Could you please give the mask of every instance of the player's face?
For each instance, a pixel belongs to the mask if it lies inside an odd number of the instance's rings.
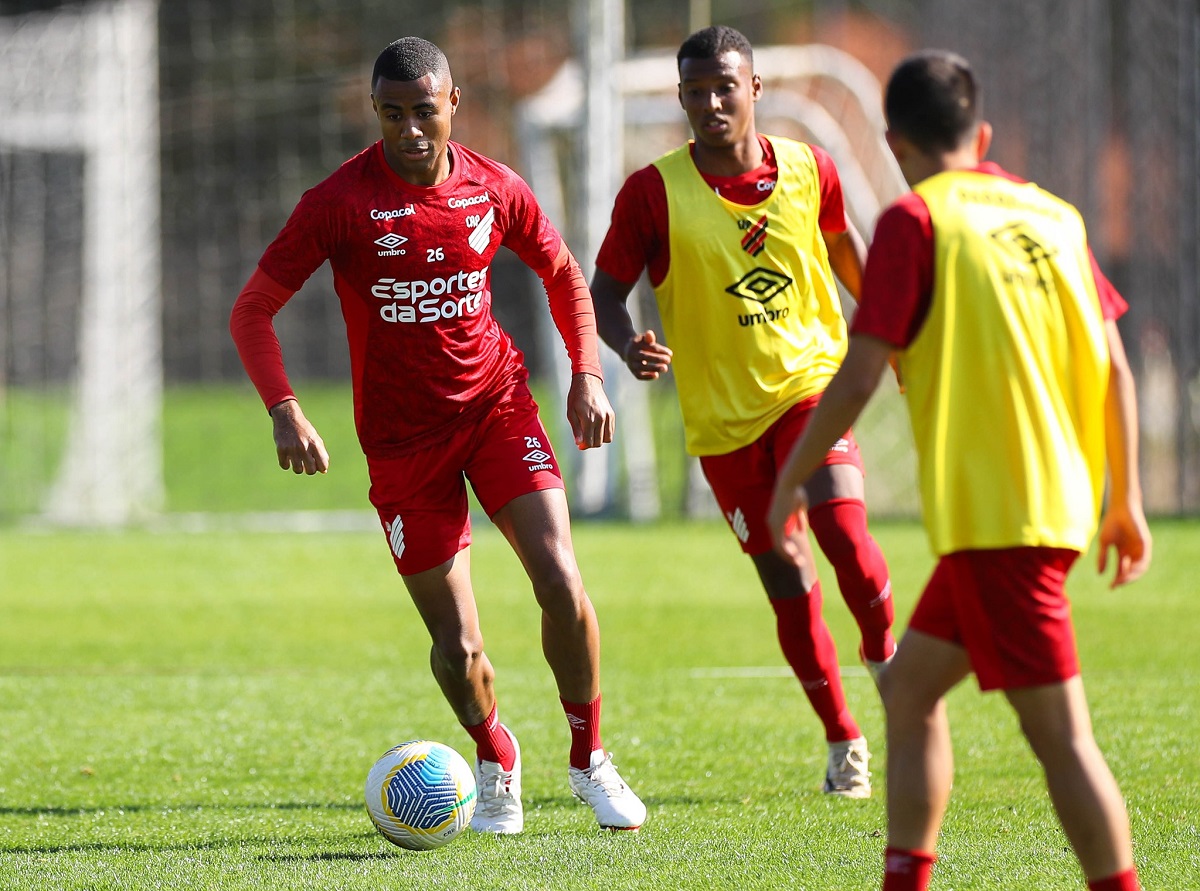
[[[432,73],[413,81],[396,81],[380,78],[373,87],[372,104],[380,123],[385,155],[392,169],[408,182],[420,185],[434,185],[445,180],[449,174],[447,147],[451,132],[451,121],[459,101],[459,91],[448,76]]]
[[[738,51],[730,51],[711,59],[684,59],[680,65],[679,99],[698,143],[717,149],[736,145],[754,135],[754,103],[758,101],[762,88],[760,78],[753,73],[749,63]]]

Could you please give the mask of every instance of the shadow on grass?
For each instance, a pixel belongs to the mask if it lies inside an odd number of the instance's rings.
[[[362,853],[340,852],[323,852],[311,854],[280,854],[260,855],[257,860],[265,862],[279,863],[332,862],[342,861],[351,862],[389,861],[406,854],[419,855],[429,852],[417,851],[407,851],[397,848],[391,851],[382,851]]]
[[[292,802],[267,804],[178,804],[100,805],[85,807],[48,806],[44,807],[0,807],[0,817],[7,816],[64,819],[93,817],[101,815],[160,814],[167,816],[174,814],[212,812],[333,811],[348,812],[361,811],[364,807],[357,803],[316,803]],[[216,838],[186,842],[110,841],[32,845],[0,846],[0,853],[20,855],[43,855],[106,852],[184,852],[260,846],[301,846],[319,841],[326,849],[333,839],[326,835],[309,839],[275,835],[254,835],[234,838]],[[326,850],[312,853],[283,852],[258,854],[256,860],[283,863],[335,861],[382,861],[407,854],[420,855],[428,852],[408,852],[398,849],[368,852],[333,851]],[[525,803],[528,812],[586,809],[571,796],[529,797]],[[670,799],[648,798],[645,802],[652,807],[666,804],[690,806],[712,805],[712,799],[676,796]],[[359,841],[377,836],[365,819],[362,832],[341,834],[341,839]]]
[[[332,810],[362,810],[364,806],[358,803],[327,803],[321,804],[298,802],[285,803],[244,804],[152,804],[126,805],[116,804],[81,807],[54,806],[44,807],[0,807],[0,816],[39,816],[65,818],[111,813],[149,813],[158,812],[165,815],[180,812],[261,810],[266,811],[309,810],[313,811]]]
[[[165,816],[187,812],[304,811],[360,811],[363,805],[347,803],[320,804],[293,802],[294,803],[257,804],[108,805],[85,807],[0,807],[0,816],[41,817],[60,819],[83,818],[105,815],[160,813]],[[136,852],[197,851],[261,845],[305,844],[306,840],[301,838],[257,835],[253,836],[172,843],[156,843],[136,840],[34,845],[0,846],[0,852],[7,854],[32,854],[36,855],[102,852]],[[375,834],[367,825],[362,832],[344,836],[355,839],[368,838]],[[364,854],[361,859],[372,859],[374,855]],[[320,859],[319,855],[314,858],[297,857],[294,859]],[[283,856],[263,859],[288,859]],[[347,860],[359,856],[347,854]],[[330,859],[338,859],[338,855],[328,855]]]

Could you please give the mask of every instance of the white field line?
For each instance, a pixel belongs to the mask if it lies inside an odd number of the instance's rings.
[[[793,671],[789,667],[759,666],[732,666],[728,667],[695,668],[688,670],[688,677],[695,679],[752,679],[775,678],[795,678]],[[866,669],[861,666],[839,666],[841,677],[869,677]]]
[[[322,533],[327,532],[382,532],[377,513],[371,510],[314,510],[307,511],[230,512],[226,513],[197,512],[189,513],[164,513],[145,524],[146,528],[156,532],[183,532],[198,533],[239,531],[256,532]]]

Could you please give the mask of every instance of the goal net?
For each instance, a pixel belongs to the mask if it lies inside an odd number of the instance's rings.
[[[114,0],[0,19],[0,229],[0,518],[31,514],[57,524],[102,526],[122,524],[158,510],[162,501],[160,422],[161,405],[158,72],[156,0]]]
[[[57,524],[122,525],[155,515],[164,502],[161,418],[164,358],[172,382],[245,381],[226,329],[229,301],[301,192],[377,135],[376,124],[364,111],[363,73],[382,27],[395,28],[391,5],[379,0],[313,5],[311,19],[292,4],[160,4],[153,0],[96,0],[0,21],[0,312],[0,521],[34,517]],[[571,0],[569,51],[546,53],[540,84],[504,103],[476,101],[463,122],[462,139],[518,166],[588,272],[608,223],[613,196],[628,173],[688,138],[686,118],[678,107],[673,49],[626,52],[621,3]],[[881,139],[879,83],[854,57],[829,47],[758,45],[754,59],[767,88],[757,114],[761,130],[819,143],[835,157],[851,215],[864,234],[903,185]],[[615,448],[564,452],[574,507],[581,514],[638,518],[712,513],[713,503],[695,462],[685,456],[671,376],[647,385],[633,380],[605,348],[606,381],[621,424]],[[328,277],[316,276],[277,325],[293,378],[344,381],[347,369]],[[561,344],[546,317],[536,281],[522,287],[515,261],[504,268],[504,309],[540,383],[549,390],[568,381]],[[873,443],[865,458],[888,472],[872,474],[871,505],[882,512],[911,513],[913,491],[902,410],[884,395],[869,410],[886,421],[861,433]],[[461,42],[447,44],[473,97],[509,95],[482,87],[499,76],[489,52]],[[476,24],[430,7],[409,24],[420,33],[474,33]],[[642,285],[631,302],[638,325],[661,331],[653,295]],[[487,34],[507,26],[499,4],[491,8]],[[510,129],[522,137],[509,146],[483,137]],[[545,406],[564,405],[562,392],[547,395]],[[321,51],[297,55],[294,46],[313,43]],[[542,6],[515,3],[537,20]],[[561,412],[547,410],[547,422],[561,424]],[[569,431],[558,430],[554,441],[570,443]]]

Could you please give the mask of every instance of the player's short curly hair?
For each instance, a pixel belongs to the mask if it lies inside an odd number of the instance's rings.
[[[715,25],[696,31],[683,42],[677,53],[677,67],[686,59],[708,60],[716,58],[725,53],[733,51],[740,53],[753,69],[753,51],[749,40],[740,32],[733,28],[722,25]]]
[[[371,85],[373,89],[381,77],[388,80],[403,81],[417,80],[431,73],[440,76],[449,76],[450,72],[448,60],[442,50],[430,41],[414,36],[399,38],[390,44],[380,53],[375,62],[372,74]]]
[[[946,50],[925,50],[909,56],[902,60],[893,72],[886,87],[884,108],[889,128],[906,138],[924,152],[953,151],[970,137],[979,119],[980,99],[977,81],[969,63],[960,55]]]

